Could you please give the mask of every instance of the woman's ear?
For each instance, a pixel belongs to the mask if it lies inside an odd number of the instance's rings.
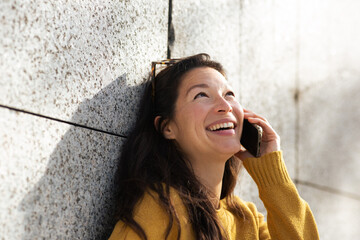
[[[154,124],[155,128],[157,131],[161,131],[163,135],[166,139],[175,139],[175,133],[173,129],[173,127],[169,120],[163,120],[161,123],[160,129],[158,129],[158,125],[160,120],[162,117],[160,116],[156,116],[154,120]]]

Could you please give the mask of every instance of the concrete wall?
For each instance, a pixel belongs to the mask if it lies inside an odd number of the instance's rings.
[[[360,40],[360,16],[356,13],[360,6],[360,1],[332,1],[308,1],[302,1],[299,7],[300,14],[299,19],[299,82],[299,150],[298,175],[300,191],[304,198],[308,199],[320,224],[320,232],[323,239],[356,239],[360,234],[360,174],[360,142],[359,138],[360,108],[360,49],[358,44]]]
[[[360,120],[360,110],[357,104],[360,99],[360,81],[359,77],[360,49],[357,45],[360,40],[360,18],[356,12],[360,7],[356,0],[336,1],[302,1],[298,0],[280,1],[211,0],[167,1],[84,1],[58,1],[51,3],[47,1],[0,1],[0,137],[0,214],[0,239],[105,239],[114,227],[109,217],[113,209],[111,194],[114,169],[121,145],[134,119],[141,90],[139,84],[148,74],[151,61],[172,57],[180,57],[205,51],[225,66],[231,83],[239,93],[239,99],[244,106],[266,116],[281,136],[284,154],[288,169],[302,196],[309,202],[318,223],[321,239],[355,239],[360,235],[358,217],[360,213],[359,154],[360,146],[358,124]],[[266,212],[258,198],[256,186],[244,171],[236,191],[243,199],[255,202],[261,211]],[[168,35],[169,19],[172,29]]]
[[[1,106],[0,147],[0,194],[0,239],[106,239],[114,226],[109,217],[113,210],[111,195],[113,191],[112,181],[116,160],[120,153],[119,149],[129,128],[133,123],[141,90],[138,85],[147,76],[153,59],[165,59],[167,52],[168,2],[155,0],[117,1],[94,1],[0,1],[0,59],[1,85],[0,100]]]

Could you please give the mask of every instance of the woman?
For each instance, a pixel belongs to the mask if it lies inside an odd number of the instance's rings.
[[[235,97],[234,92],[227,82],[223,67],[205,54],[200,54],[183,59],[165,62],[168,66],[155,76],[156,62],[153,66],[152,77],[146,84],[136,125],[124,145],[118,168],[117,180],[118,202],[117,223],[109,240],[128,239],[287,239],[318,239],[317,228],[312,214],[306,202],[301,199],[285,168],[280,149],[280,139],[266,119],[242,107]],[[234,189],[239,171],[242,163],[258,186],[260,195],[268,212],[267,223],[262,214],[257,211],[254,204],[245,202],[232,194]],[[263,128],[261,147],[261,156],[257,159],[241,147],[240,140],[244,119]]]

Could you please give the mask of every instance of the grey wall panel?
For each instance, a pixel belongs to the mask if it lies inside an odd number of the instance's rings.
[[[301,2],[300,43],[301,48],[299,65],[300,73],[300,143],[299,147],[300,165],[300,179],[306,181],[345,191],[359,195],[360,183],[360,176],[357,172],[360,168],[359,157],[360,142],[358,138],[359,134],[360,110],[359,106],[360,98],[360,72],[359,68],[360,58],[360,49],[358,45],[360,41],[360,31],[357,27],[360,23],[360,18],[356,11],[360,8],[360,3],[356,1],[321,1],[314,4],[310,1]]]
[[[360,176],[358,172],[360,168],[360,164],[359,160],[360,156],[360,146],[359,133],[360,111],[359,107],[360,99],[360,82],[359,73],[348,74],[341,76],[334,74],[333,79],[329,78],[321,82],[315,83],[308,89],[301,94],[301,100],[300,149],[299,153],[300,157],[300,162],[299,179],[310,182],[356,194],[360,197],[359,191],[360,187]]]
[[[360,110],[359,106],[360,98],[360,73],[359,69],[360,57],[360,49],[358,45],[360,41],[360,32],[358,27],[360,23],[360,18],[357,12],[360,6],[358,1],[302,1],[299,5],[299,42],[300,48],[299,57],[299,167],[300,191],[304,198],[309,201],[317,220],[321,239],[356,239],[359,235],[360,194],[359,196],[360,183],[359,168],[360,147],[359,134]]]
[[[241,45],[240,60],[241,66],[241,75],[240,79],[241,83],[241,101],[244,106],[266,117],[281,137],[281,145],[290,175],[295,179],[296,129],[296,101],[294,97],[296,91],[297,37],[296,31],[297,21],[297,8],[296,1],[242,1],[241,16]]]
[[[239,43],[240,29],[240,1],[236,0],[232,0],[218,1],[214,0],[208,1],[190,0],[192,1],[173,1],[172,22],[174,27],[175,39],[171,48],[171,57],[182,57],[204,52],[209,54],[214,59],[222,63],[226,70],[230,81],[237,90],[239,86],[239,55],[240,47]]]
[[[108,237],[114,225],[111,219],[114,208],[113,196],[114,190],[113,179],[116,166],[116,161],[119,155],[122,138],[37,117],[0,108],[1,119],[0,126],[0,144],[2,148],[0,159],[1,196],[0,201],[0,230],[2,239],[104,239]]]
[[[135,117],[131,111],[136,108],[138,98],[136,92],[122,92],[129,86],[133,86],[146,78],[151,66],[151,60],[166,57],[168,10],[168,1],[110,1],[106,2],[93,0],[84,2],[64,1],[51,2],[47,1],[1,1],[0,6],[0,17],[1,21],[0,36],[0,47],[1,51],[0,66],[1,77],[0,102],[1,104],[65,120],[69,120],[77,110],[80,103],[92,98],[102,89],[115,82],[119,85],[112,86],[111,93],[113,99],[99,99],[98,106],[106,102],[107,110],[101,107],[84,109],[78,114],[77,123],[119,133],[120,126],[111,121],[122,114],[123,121],[128,122],[128,115],[131,119]],[[106,117],[109,112],[121,111],[121,113],[112,113]],[[118,78],[123,80],[120,86]],[[122,127],[126,127],[125,122]]]
[[[298,189],[300,193],[309,203],[318,225],[320,239],[324,240],[347,239],[357,239],[360,233],[359,227],[360,223],[359,217],[360,211],[360,203],[358,200],[343,196],[324,190],[319,190],[312,187],[304,186],[299,186]]]

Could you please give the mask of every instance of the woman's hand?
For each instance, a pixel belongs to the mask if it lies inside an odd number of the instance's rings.
[[[246,120],[247,118],[250,123],[253,123],[259,125],[263,130],[262,138],[260,146],[260,154],[261,156],[271,152],[280,150],[280,138],[279,136],[271,126],[267,120],[263,117],[252,112],[246,109],[244,109],[244,117]],[[250,157],[255,157],[245,149],[241,149],[238,153],[234,155],[242,160],[244,160]]]

